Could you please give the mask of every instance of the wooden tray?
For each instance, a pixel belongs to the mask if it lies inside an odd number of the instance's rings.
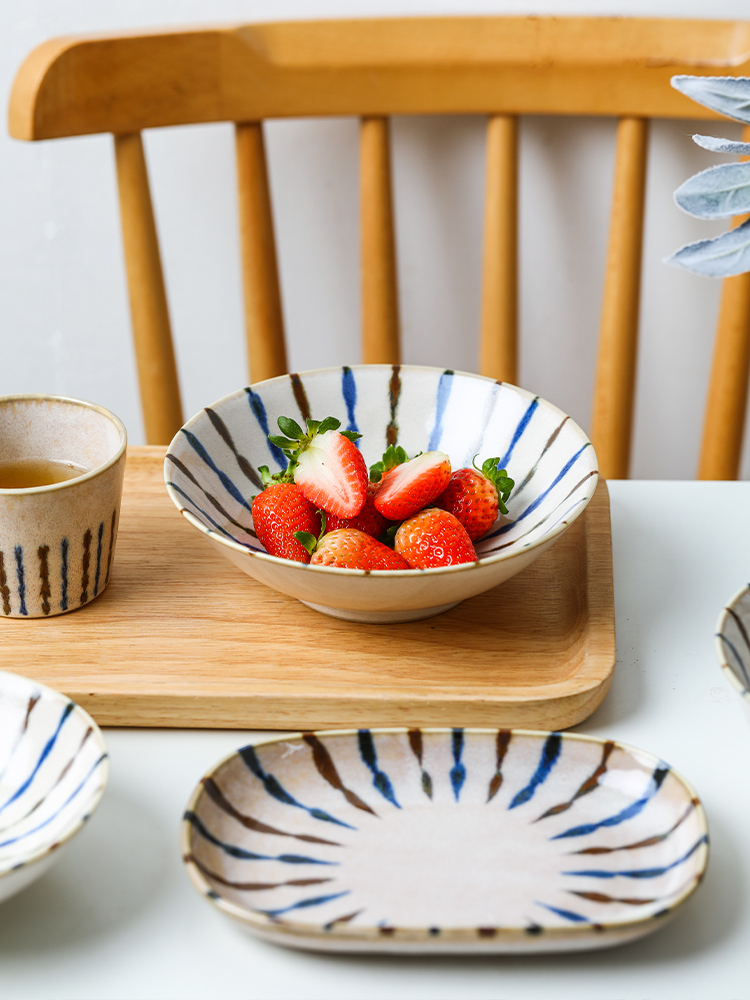
[[[145,447],[129,449],[120,526],[111,580],[107,590],[87,607],[49,619],[0,621],[1,668],[27,675],[66,693],[103,725],[285,729],[403,725],[497,726],[560,729],[579,723],[601,703],[610,682],[615,659],[613,593],[608,492],[602,482],[589,506],[567,533],[531,567],[501,586],[433,619],[397,625],[365,625],[331,619],[253,581],[221,556],[179,514],[165,492],[162,471],[165,448]]]

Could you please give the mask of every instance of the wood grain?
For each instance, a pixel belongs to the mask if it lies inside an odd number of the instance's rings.
[[[183,419],[169,313],[142,138],[139,133],[114,136],[123,241],[135,348],[146,437],[149,444],[168,444],[182,425]]]
[[[360,125],[360,209],[361,257],[362,360],[368,364],[400,364],[400,337],[397,280],[396,245],[391,175],[390,124],[387,118],[364,118]]]
[[[48,620],[0,620],[0,649],[4,666],[61,690],[87,709],[101,725],[289,729],[383,725],[471,725],[564,728],[582,721],[599,705],[609,685],[615,660],[613,595],[608,495],[603,482],[587,510],[555,545],[524,573],[438,617],[402,625],[372,626],[333,620],[253,581],[221,557],[173,506],[162,483],[163,448],[130,448],[112,580],[105,592],[87,607]]]
[[[242,252],[242,266],[249,376],[251,382],[273,378],[288,371],[273,218],[262,122],[247,122],[236,124],[236,146],[239,223]]]
[[[670,87],[670,77],[681,73],[750,75],[750,22],[666,18],[574,17],[520,17],[418,17],[264,23],[56,38],[30,53],[17,75],[11,94],[8,128],[15,138],[38,139],[111,131],[125,133],[155,127],[213,121],[257,121],[272,117],[457,113],[627,115],[674,118],[719,118]]]
[[[518,122],[515,116],[494,115],[489,118],[487,132],[482,309],[480,339],[480,374],[518,385]]]
[[[626,479],[629,473],[638,341],[643,223],[644,216],[648,122],[639,118],[624,118],[618,122],[614,188],[612,203],[609,243],[606,267],[591,434],[602,475],[606,478]]]

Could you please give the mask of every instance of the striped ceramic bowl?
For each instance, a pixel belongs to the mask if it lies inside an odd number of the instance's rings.
[[[168,492],[179,510],[215,547],[250,576],[326,614],[357,621],[396,622],[432,616],[506,581],[542,554],[583,511],[596,490],[598,473],[595,452],[583,431],[557,407],[520,388],[476,375],[426,367],[376,365],[325,369],[279,377],[240,390],[197,413],[174,437],[167,454],[164,473]],[[508,503],[509,513],[477,545],[478,562],[438,569],[372,572],[307,565],[270,556],[256,538],[251,517],[251,498],[262,489],[258,466],[267,465],[272,472],[287,467],[283,453],[268,441],[268,433],[277,433],[277,417],[284,415],[295,419],[337,417],[343,428],[361,432],[360,446],[368,466],[379,460],[388,443],[400,444],[410,455],[434,449],[447,452],[455,469],[496,456],[516,484]]]
[[[0,901],[13,895],[45,872],[59,854],[59,849],[70,840],[95,810],[103,794],[108,776],[108,759],[101,731],[88,714],[63,694],[16,674],[0,671]]]
[[[189,802],[180,833],[183,859],[192,883],[214,906],[258,935],[281,944],[320,950],[518,952],[597,948],[629,941],[662,927],[699,886],[708,860],[708,833],[704,812],[694,790],[660,758],[613,741],[566,733],[455,729],[333,731],[269,737],[226,758],[204,777]]]
[[[720,664],[731,685],[741,695],[747,718],[750,722],[750,586],[745,586],[737,592],[722,611],[717,622],[715,640],[716,653]]]

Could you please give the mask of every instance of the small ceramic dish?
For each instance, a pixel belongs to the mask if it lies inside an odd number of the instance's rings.
[[[327,614],[356,621],[395,622],[430,617],[509,579],[543,553],[583,511],[596,490],[598,473],[595,453],[583,431],[557,407],[519,388],[476,375],[423,367],[373,365],[330,369],[279,377],[241,390],[202,410],[181,429],[170,444],[165,463],[165,480],[170,497],[184,516],[221,552],[250,576]],[[267,465],[272,472],[287,467],[283,453],[267,441],[282,414],[299,420],[337,416],[343,427],[362,433],[360,445],[368,466],[379,460],[388,443],[398,443],[411,455],[430,450],[446,451],[455,469],[496,456],[516,484],[508,502],[509,513],[477,544],[478,562],[436,569],[375,572],[306,565],[268,555],[256,538],[251,519],[251,498],[263,489],[257,467]]]
[[[721,613],[716,626],[715,645],[718,660],[732,687],[741,695],[747,719],[750,723],[750,586],[745,586],[735,594]]]
[[[13,895],[45,872],[59,854],[59,849],[73,837],[96,808],[103,794],[108,776],[108,762],[105,744],[100,729],[87,713],[63,694],[21,676],[0,671],[0,901]]]
[[[204,777],[191,798],[180,830],[183,859],[192,884],[214,905],[258,935],[276,943],[316,950],[476,952],[550,951],[595,948],[626,942],[663,926],[699,884],[707,864],[708,840],[705,815],[694,790],[662,761],[637,749],[580,735],[544,732],[455,729],[385,729],[310,733],[275,737],[232,753]]]

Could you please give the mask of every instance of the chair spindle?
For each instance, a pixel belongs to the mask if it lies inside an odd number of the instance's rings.
[[[717,326],[697,477],[702,480],[735,479],[739,478],[750,377],[750,272],[724,279]],[[742,137],[743,142],[750,142],[750,126],[744,126]],[[749,216],[743,215],[732,220],[735,226],[746,220]]]
[[[386,117],[366,117],[361,120],[360,132],[361,277],[362,323],[362,354],[364,363],[400,364],[400,340],[395,233],[392,192],[389,123]]]
[[[647,119],[626,117],[618,122],[615,175],[608,252],[606,263],[591,437],[598,456],[600,471],[605,478],[627,478],[630,459],[637,351],[643,223],[648,135]]]
[[[262,123],[258,122],[235,123],[239,218],[249,377],[253,383],[288,372],[281,298],[270,191]]]
[[[114,140],[125,259],[136,357],[146,437],[148,444],[168,444],[183,423],[178,381],[168,308],[142,138],[140,133],[114,134]]]
[[[518,249],[518,124],[516,116],[494,115],[488,119],[486,145],[486,186],[482,304],[479,370],[481,374],[514,384],[518,383]]]

